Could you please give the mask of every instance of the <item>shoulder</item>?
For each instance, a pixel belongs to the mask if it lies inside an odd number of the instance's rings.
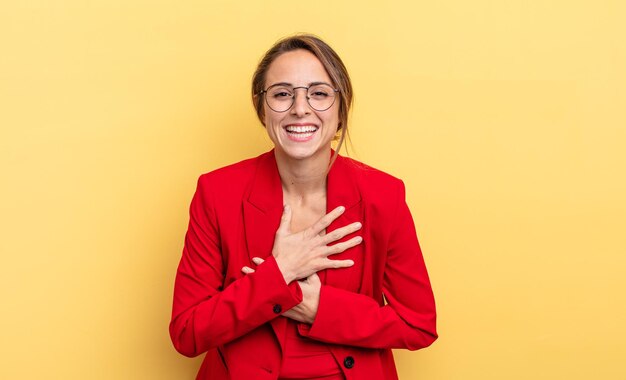
[[[258,166],[261,161],[267,158],[269,151],[256,157],[245,159],[235,163],[209,171],[201,175],[198,180],[198,189],[204,191],[210,190],[213,194],[221,195],[240,196],[250,184],[254,178]]]
[[[398,216],[404,207],[407,207],[406,200],[406,194],[404,182],[399,178],[386,172],[353,159],[342,157],[342,166],[353,182],[359,194],[362,204],[363,209],[370,220],[375,220],[380,224],[380,228],[375,230],[384,234],[389,234],[399,220]]]
[[[339,156],[337,160],[344,170],[348,172],[359,188],[361,192],[372,193],[379,193],[382,191],[383,193],[396,192],[404,189],[404,183],[400,178],[364,163],[348,157]]]
[[[259,160],[264,155],[259,155],[261,156],[246,159],[226,166],[215,169],[201,175],[199,179],[200,182],[217,182],[226,180],[231,181],[243,180],[247,177],[252,176]]]

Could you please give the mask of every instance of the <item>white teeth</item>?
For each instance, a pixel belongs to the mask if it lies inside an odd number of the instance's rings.
[[[291,125],[286,127],[286,130],[289,132],[301,133],[314,132],[318,129],[314,126],[295,126]]]

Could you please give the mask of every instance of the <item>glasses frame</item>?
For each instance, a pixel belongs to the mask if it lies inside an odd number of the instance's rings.
[[[323,112],[329,109],[333,106],[335,102],[337,97],[333,95],[333,101],[327,108],[323,109],[318,109],[312,106],[310,99],[308,95],[308,91],[311,87],[319,85],[326,85],[330,87],[335,93],[341,92],[328,83],[324,82],[317,82],[311,84],[308,86],[302,86],[292,87],[293,92],[293,96],[291,98],[291,103],[289,107],[283,111],[276,110],[270,106],[268,99],[266,95],[268,91],[274,87],[281,86],[287,86],[283,83],[277,83],[268,87],[268,88],[259,92],[259,96],[260,95],[264,96],[265,102],[270,109],[275,112],[279,113],[283,113],[288,111],[292,108],[295,103],[296,95],[296,89],[306,89],[306,94],[307,104],[314,110],[319,112]]]

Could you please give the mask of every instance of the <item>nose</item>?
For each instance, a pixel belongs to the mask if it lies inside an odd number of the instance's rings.
[[[308,101],[307,97],[308,89],[306,88],[294,88],[294,103],[291,109],[291,113],[300,117],[310,114],[311,110]],[[303,91],[297,91],[301,89]]]

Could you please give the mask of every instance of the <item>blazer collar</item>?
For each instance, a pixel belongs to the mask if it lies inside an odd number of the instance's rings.
[[[281,182],[275,157],[274,149],[260,156],[256,172],[250,191],[248,201],[260,210],[265,213],[273,211],[278,208],[282,210],[283,204],[283,195]],[[340,155],[338,155],[329,172],[327,179],[327,213],[337,207],[342,205],[348,209],[356,204],[361,200],[361,196],[356,185],[353,171],[351,169],[352,162],[348,159]],[[331,148],[330,152],[331,158],[334,152]]]

